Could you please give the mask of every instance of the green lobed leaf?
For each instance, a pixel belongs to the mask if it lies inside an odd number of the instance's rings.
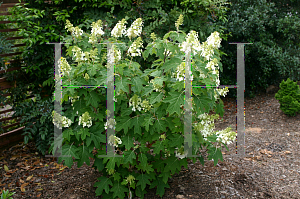
[[[142,173],[135,178],[139,181],[137,181],[137,186],[140,185],[141,185],[141,189],[144,190],[145,190],[146,186],[146,184],[151,185],[151,183],[152,182],[148,181],[152,179],[146,174]]]
[[[133,141],[133,137],[129,135],[126,135],[122,137],[122,144],[120,144],[125,146],[125,149],[129,150],[133,147],[134,147]]]
[[[165,161],[166,163],[166,167],[164,168],[164,172],[169,172],[170,170],[173,175],[176,171],[176,170],[180,171],[181,170],[181,166],[180,162],[178,158],[174,156],[172,156],[168,157]]]
[[[161,197],[163,196],[165,192],[165,188],[170,188],[168,184],[169,183],[164,183],[161,177],[158,177],[158,178],[154,180],[150,186],[150,190],[151,189],[157,186],[156,194],[159,194],[160,198]]]
[[[126,164],[128,162],[132,164],[133,164],[133,160],[137,159],[136,158],[136,156],[134,150],[130,151],[124,151],[124,163]]]
[[[146,116],[144,119],[144,121],[142,125],[142,127],[143,125],[148,133],[149,131],[149,125],[153,125],[153,120],[154,120],[152,116]]]
[[[175,111],[179,116],[180,114],[180,106],[184,104],[184,92],[181,93],[177,92],[169,92],[170,96],[168,96],[162,101],[165,102],[170,103],[170,104],[167,109],[167,113],[168,111],[171,116]]]
[[[90,162],[89,157],[92,157],[88,150],[88,146],[87,148],[84,144],[81,146],[79,146],[78,151],[79,157],[80,157],[78,161],[77,166],[79,169],[82,166],[84,162],[88,165],[90,165]]]
[[[127,188],[123,185],[121,185],[121,183],[117,181],[117,183],[116,181],[111,189],[111,192],[113,192],[113,198],[119,197],[120,198],[124,198],[125,196],[124,192],[129,192],[128,189],[129,188]]]
[[[139,77],[136,77],[132,78],[133,85],[139,93],[140,92],[143,90],[143,84],[146,84],[146,81],[145,81]]]
[[[115,92],[117,93],[121,90],[123,90],[125,92],[129,93],[129,89],[128,84],[131,84],[131,80],[130,82],[129,79],[126,77],[121,78],[118,76],[116,77],[115,78],[115,87],[116,85],[115,90],[116,88]]]
[[[162,97],[163,99],[164,94],[161,92],[157,93],[159,92],[155,92],[151,94],[149,98],[150,102],[150,104],[155,104],[153,103],[161,101]]]
[[[63,157],[60,157],[59,156],[58,161],[60,164],[63,160],[65,161],[64,164],[70,168],[72,167],[73,163],[73,158],[71,157],[76,157],[74,158],[79,159],[78,152],[78,148],[73,145],[66,144],[62,146],[62,153]],[[71,156],[69,157],[64,157],[65,156]]]
[[[132,125],[134,126],[134,133],[137,134],[142,135],[141,127],[143,124],[144,120],[144,116],[137,116],[133,118],[131,124]]]
[[[172,57],[169,61],[168,59],[161,68],[162,70],[163,68],[165,72],[166,72],[173,68],[174,69],[180,65],[182,61],[182,59],[176,57]]]
[[[113,184],[110,178],[107,178],[103,176],[100,177],[96,179],[100,180],[98,181],[100,182],[96,182],[94,185],[94,187],[97,187],[96,192],[96,196],[102,195],[103,190],[106,190],[104,191],[108,194],[110,190],[109,185],[111,185],[112,187]]]

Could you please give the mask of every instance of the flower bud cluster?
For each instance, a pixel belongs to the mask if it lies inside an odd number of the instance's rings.
[[[52,112],[53,122],[53,123],[57,128],[62,129],[62,127],[68,127],[70,126],[72,122],[71,120],[64,116],[62,116],[54,111]]]
[[[183,24],[184,19],[182,14],[181,13],[178,19],[175,24],[176,29],[177,27],[177,33],[179,30],[179,26]]]
[[[89,76],[86,72],[84,78],[85,79],[87,80],[91,78]]]
[[[64,27],[67,28],[67,31],[70,31],[72,35],[78,38],[79,36],[80,34],[80,37],[83,33],[83,32],[80,28],[76,27],[74,28],[72,24],[71,24],[69,20],[66,20],[66,24],[68,24]]]
[[[184,148],[184,146],[180,146],[182,147],[178,150],[177,146],[175,149],[176,149],[175,152],[175,156],[181,159],[185,158],[186,156],[187,158],[187,152],[188,154],[187,150],[185,153]]]
[[[156,37],[155,33],[151,33],[150,37],[153,41],[154,44],[154,40],[155,42],[157,38]]]
[[[109,145],[113,145],[114,147],[118,147],[119,144],[123,144],[122,143],[121,139],[115,136],[111,135],[110,136],[108,139],[108,143]]]
[[[166,92],[162,89],[163,87],[164,86],[155,83],[155,79],[157,78],[158,79],[162,77],[155,77],[154,79],[150,80],[149,84],[150,83],[152,83],[154,88],[156,92],[161,92],[165,93]]]
[[[86,112],[81,116],[79,118],[79,124],[77,125],[81,125],[82,123],[84,129],[85,126],[89,127],[88,128],[92,126],[92,118],[90,117],[88,112]]]

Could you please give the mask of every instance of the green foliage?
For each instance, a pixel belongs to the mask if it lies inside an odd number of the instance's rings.
[[[26,5],[22,6],[18,4],[11,10],[12,16],[7,19],[17,23],[20,30],[18,34],[25,37],[24,42],[26,45],[21,56],[23,58],[26,65],[19,76],[15,78],[12,74],[7,74],[9,81],[17,81],[18,87],[10,90],[14,98],[12,103],[19,103],[24,100],[22,96],[29,89],[36,90],[42,83],[43,87],[47,86],[47,94],[50,95],[54,92],[54,74],[53,70],[54,60],[54,44],[45,44],[48,42],[60,42],[62,38],[67,36],[67,32],[65,28],[65,22],[68,18],[75,26],[80,24],[80,28],[85,31],[90,28],[91,22],[102,18],[105,25],[104,30],[107,33],[111,31],[110,27],[124,17],[131,22],[139,17],[143,17],[144,21],[144,30],[141,36],[144,42],[144,46],[151,42],[150,35],[154,30],[157,35],[161,37],[172,28],[174,28],[174,22],[182,12],[185,16],[183,28],[186,33],[193,29],[199,32],[200,41],[206,39],[210,33],[216,30],[222,33],[222,27],[219,27],[212,23],[212,15],[224,20],[226,16],[225,17],[224,10],[228,9],[222,6],[225,1],[215,0],[206,5],[200,3],[196,1],[192,1],[182,6],[179,1],[175,0],[171,1],[136,1],[128,0],[124,1],[110,0],[109,1],[103,0],[69,0],[71,1],[56,0],[49,4],[41,0],[35,1],[29,0],[25,0]],[[143,69],[150,68],[155,57],[152,54],[147,61],[142,58],[136,58]],[[62,56],[65,56],[66,47],[62,44]],[[194,7],[200,12],[189,12]],[[221,34],[221,38],[226,39],[226,35]],[[187,9],[187,5],[192,7]]]
[[[52,121],[52,116],[51,114],[54,108],[53,103],[51,99],[46,100],[42,100],[38,93],[34,102],[33,100],[22,102],[17,106],[13,106],[15,112],[13,115],[13,117],[17,116],[21,118],[20,124],[25,124],[25,127],[23,135],[25,135],[24,139],[24,143],[27,144],[29,140],[34,139],[37,149],[40,153],[44,155],[53,141],[54,131],[54,127]],[[34,125],[33,122],[37,122]],[[31,124],[34,127],[30,127]]]
[[[10,193],[9,190],[3,190],[1,195],[1,199],[13,199],[13,198],[9,196],[11,196],[17,192],[14,192]]]
[[[5,37],[6,36],[1,35],[1,32],[0,34],[0,54],[5,54],[10,53],[12,49],[11,48],[13,45],[6,40]],[[0,70],[4,70],[5,68],[5,61],[3,57],[0,57]]]
[[[246,82],[245,95],[249,96],[253,90],[256,94],[260,89],[265,90],[269,85],[273,84],[278,85],[284,79],[290,78],[294,81],[299,80],[300,74],[299,67],[300,63],[300,59],[299,55],[300,47],[299,33],[300,29],[300,19],[299,4],[299,0],[294,3],[286,2],[290,5],[295,5],[291,8],[284,8],[279,2],[275,4],[269,1],[263,0],[232,0],[232,5],[227,13],[228,22],[217,21],[218,26],[223,26],[227,29],[225,33],[230,32],[233,34],[228,39],[229,42],[235,42],[254,43],[252,44],[245,44],[245,78]],[[220,50],[224,51],[228,56],[223,57],[222,62],[224,70],[220,75],[221,85],[236,84],[236,63],[237,45],[222,41]],[[296,5],[298,1],[298,8]]]
[[[280,108],[286,115],[291,116],[295,116],[297,112],[300,113],[300,88],[298,84],[297,86],[297,82],[294,82],[288,78],[286,81],[283,80],[280,85],[280,90],[275,95],[275,97],[278,101],[279,99],[280,107]]]

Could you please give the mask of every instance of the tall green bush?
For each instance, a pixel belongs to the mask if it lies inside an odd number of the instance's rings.
[[[300,80],[300,71],[296,70],[300,68],[300,40],[299,36],[300,26],[300,18],[299,5],[299,1],[293,1],[294,3],[286,1],[291,7],[288,8],[284,7],[276,1],[276,4],[265,0],[231,0],[232,4],[227,13],[228,22],[219,21],[215,22],[219,25],[223,26],[227,29],[224,33],[230,32],[233,34],[228,38],[227,42],[223,41],[221,49],[228,55],[223,57],[224,72],[220,74],[221,84],[236,84],[236,45],[228,44],[228,42],[236,42],[253,43],[252,45],[245,44],[245,63],[246,97],[252,89],[254,91],[265,90],[269,85],[274,84],[278,85],[282,80],[290,77],[293,81]]]

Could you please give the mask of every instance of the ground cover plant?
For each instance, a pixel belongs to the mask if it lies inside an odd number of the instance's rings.
[[[105,198],[123,198],[127,195],[135,195],[143,198],[146,186],[150,184],[150,189],[156,188],[156,195],[163,196],[170,177],[181,170],[181,166],[187,167],[187,153],[184,149],[183,118],[186,107],[184,103],[185,86],[184,81],[184,73],[188,71],[185,65],[186,53],[190,52],[193,56],[192,63],[194,67],[189,78],[193,84],[219,85],[220,52],[219,50],[221,39],[218,32],[212,33],[210,37],[200,45],[196,31],[190,31],[188,35],[178,28],[184,20],[181,14],[175,25],[178,30],[168,32],[162,39],[151,33],[152,43],[148,44],[145,51],[141,51],[142,43],[141,34],[143,22],[141,18],[136,19],[126,31],[126,19],[121,20],[111,31],[111,37],[107,40],[103,39],[102,21],[93,22],[91,34],[84,33],[79,27],[74,27],[68,20],[66,26],[71,35],[64,38],[68,51],[67,55],[72,57],[73,61],[70,65],[66,58],[62,57],[59,62],[60,70],[57,74],[62,74],[62,85],[71,85],[76,86],[63,88],[62,99],[63,110],[62,115],[53,111],[53,122],[57,128],[68,128],[63,130],[62,139],[62,155],[70,155],[70,157],[58,157],[59,164],[64,160],[64,164],[71,168],[74,160],[80,168],[83,163],[90,164],[89,156],[95,160],[93,167],[102,172],[103,176],[98,178],[96,195],[101,195]],[[221,146],[228,144],[235,138],[235,133],[229,128],[213,132],[213,122],[219,115],[207,116],[208,112],[213,109],[222,116],[224,112],[220,95],[226,96],[228,88],[221,89],[211,88],[193,88],[193,102],[188,102],[192,108],[191,116],[193,129],[192,140],[187,143],[199,157],[191,159],[195,162],[198,158],[203,165],[205,158],[198,152],[203,147],[208,149],[208,159],[213,160],[215,166],[222,159]],[[90,88],[82,88],[82,85],[105,85],[107,78],[107,72],[115,63],[115,119],[103,120],[111,114],[105,110],[107,101],[104,89]],[[155,54],[158,59],[153,62],[152,69],[140,70],[140,64],[135,61],[135,57],[143,55],[144,60],[151,54]],[[128,45],[118,45],[108,51],[101,43],[107,42],[116,43],[125,42],[120,39],[124,34],[130,38]],[[117,147],[117,152],[121,157],[101,157],[97,155],[106,155],[107,147]],[[105,131],[109,128],[115,130],[115,136],[105,136]],[[51,148],[53,155],[60,144],[55,141]],[[91,153],[95,148],[98,153]]]

